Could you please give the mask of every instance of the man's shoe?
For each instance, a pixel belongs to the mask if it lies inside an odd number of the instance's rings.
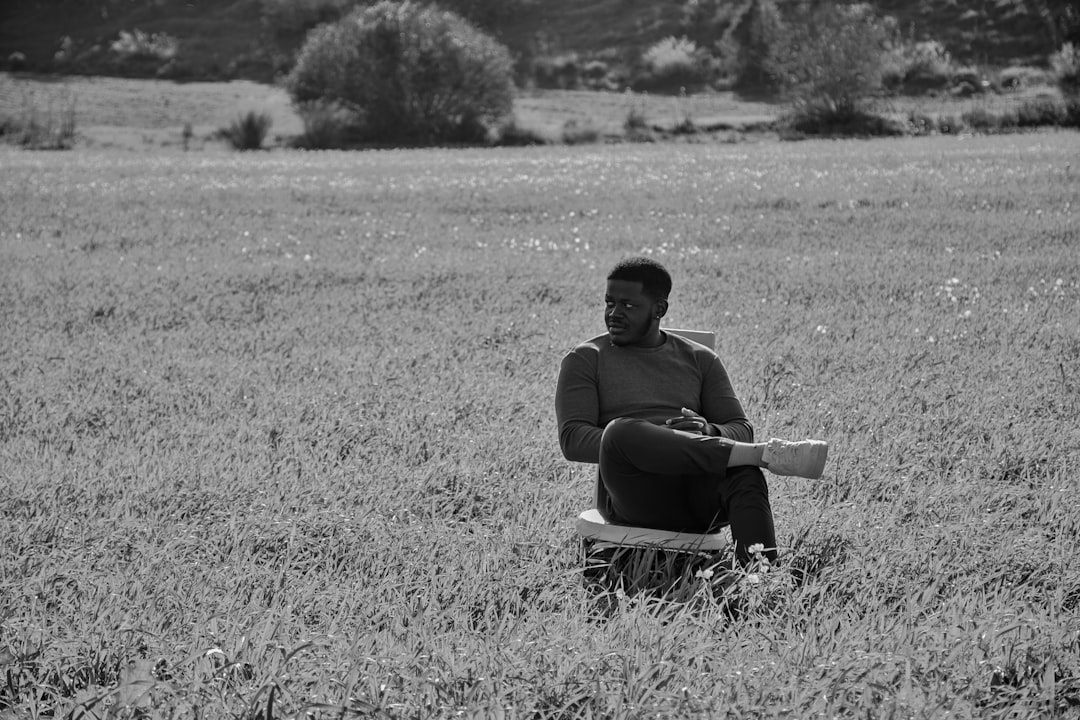
[[[762,460],[769,471],[777,475],[796,476],[813,479],[821,478],[826,461],[828,452],[828,442],[813,440],[791,441],[774,438],[769,440],[763,452]]]

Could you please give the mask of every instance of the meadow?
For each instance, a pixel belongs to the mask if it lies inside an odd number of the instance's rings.
[[[33,153],[0,147],[0,515],[0,718],[547,717],[1075,717],[1080,714],[1080,221],[1080,155],[1076,132],[991,137],[321,153]],[[585,583],[572,519],[592,500],[592,468],[563,460],[556,439],[552,396],[560,356],[575,343],[601,332],[603,276],[616,259],[642,252],[662,260],[676,277],[668,326],[715,329],[720,352],[760,437],[818,437],[833,444],[822,480],[769,477],[783,565],[736,588],[738,613],[701,577],[681,578],[679,592],[599,593]]]

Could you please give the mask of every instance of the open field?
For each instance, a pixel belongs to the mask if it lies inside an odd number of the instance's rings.
[[[220,83],[177,83],[166,81],[74,76],[55,78],[0,73],[0,108],[10,113],[21,107],[34,108],[43,113],[74,107],[80,147],[103,149],[180,149],[184,125],[190,123],[194,134],[193,150],[221,149],[222,143],[212,140],[217,131],[247,111],[266,113],[273,119],[271,134],[280,137],[296,136],[304,127],[283,88],[247,81]],[[515,116],[520,124],[550,138],[558,138],[567,122],[596,129],[600,134],[621,134],[628,114],[637,111],[651,124],[673,127],[688,118],[701,122],[724,122],[735,128],[773,120],[780,111],[777,104],[739,100],[732,92],[679,98],[633,94],[554,90],[522,93],[515,102]]]
[[[268,114],[272,121],[269,143],[279,145],[301,133],[304,127],[283,88],[248,81],[187,83],[102,77],[49,77],[0,73],[0,119],[34,114],[44,118],[72,110],[76,127],[76,146],[81,149],[151,151],[183,149],[185,125],[190,125],[193,134],[188,149],[205,152],[219,152],[226,149],[217,131],[248,111]],[[610,92],[545,90],[520,93],[513,106],[517,124],[549,139],[558,140],[569,123],[579,129],[594,129],[599,136],[621,136],[629,113],[638,113],[648,125],[669,129],[688,121],[701,129],[724,128],[720,131],[691,137],[695,141],[736,142],[775,138],[775,133],[760,133],[753,128],[775,121],[785,110],[784,104],[748,100],[728,91],[679,97]],[[1036,86],[1003,95],[989,93],[970,98],[898,97],[878,101],[876,110],[902,120],[911,112],[936,117],[957,117],[974,108],[997,114],[1042,94],[1058,95],[1055,88]]]
[[[347,153],[0,153],[0,516],[0,717],[58,717],[81,703],[91,717],[446,717],[1076,717],[1080,706],[1080,207],[1080,153],[1075,132],[985,138]],[[643,251],[663,260],[676,278],[669,325],[717,329],[720,352],[760,437],[823,437],[833,444],[823,480],[770,479],[784,567],[739,589],[742,613],[731,618],[704,582],[687,578],[677,602],[649,596],[597,596],[583,587],[572,519],[592,498],[591,468],[566,463],[557,452],[552,396],[559,358],[572,344],[601,330],[603,274],[616,259]]]

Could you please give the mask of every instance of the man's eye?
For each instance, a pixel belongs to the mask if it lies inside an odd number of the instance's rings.
[[[631,303],[624,303],[624,307],[628,309],[631,309],[635,307],[635,305]]]

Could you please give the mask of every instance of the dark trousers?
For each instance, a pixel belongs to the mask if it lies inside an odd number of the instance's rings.
[[[597,490],[597,508],[611,522],[675,531],[708,532],[729,523],[739,562],[749,561],[747,547],[756,544],[763,545],[770,560],[776,560],[776,539],[767,485],[762,470],[753,466],[728,467],[732,440],[674,430],[642,420],[618,418],[606,425],[602,438],[599,465],[600,480]]]

